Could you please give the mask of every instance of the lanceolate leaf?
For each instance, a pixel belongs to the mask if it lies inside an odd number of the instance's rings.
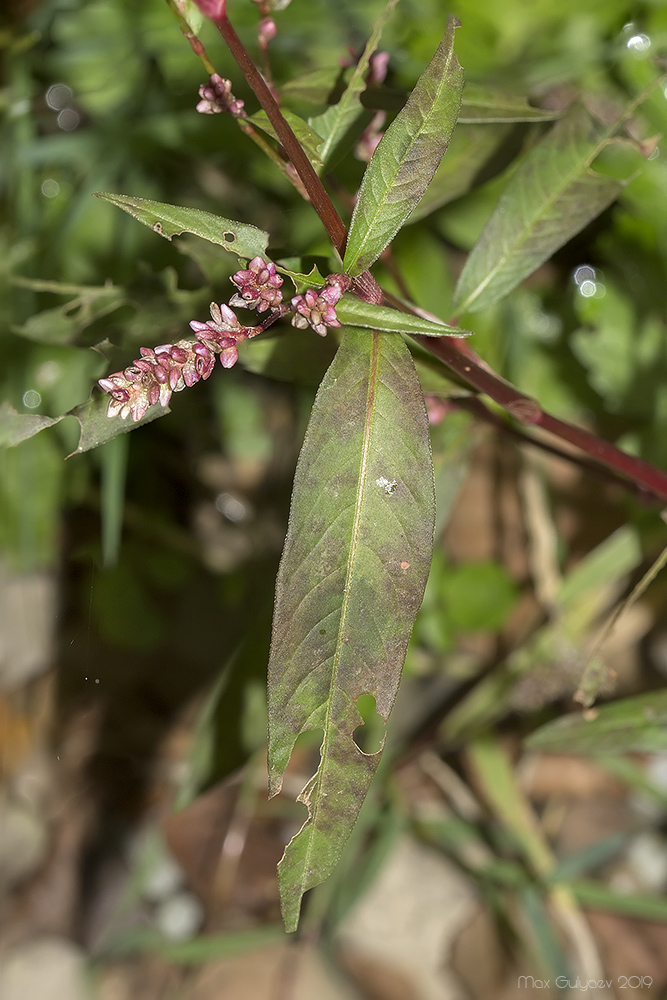
[[[303,893],[329,876],[352,829],[382,752],[365,755],[356,745],[352,733],[363,722],[356,703],[361,694],[374,696],[378,713],[386,720],[392,707],[413,622],[421,601],[430,564],[434,519],[434,485],[427,423],[421,390],[410,354],[401,336],[346,330],[337,354],[319,389],[297,469],[288,535],[278,577],[269,676],[269,766],[271,794],[277,794],[297,736],[304,731],[323,729],[320,766],[299,797],[309,808],[309,820],[287,847],[278,872],[285,924],[289,931],[296,928]]]
[[[323,163],[319,148],[322,144],[322,136],[317,130],[316,126],[309,123],[291,111],[283,108],[282,113],[297,138],[314,166],[320,167]],[[278,141],[278,136],[265,111],[259,110],[247,120]]]
[[[470,335],[470,331],[430,321],[409,313],[363,301],[352,294],[346,293],[336,306],[337,317],[343,325],[371,328],[387,332],[402,332],[415,335],[434,336],[449,336],[462,337]]]
[[[667,691],[658,691],[621,700],[601,707],[593,712],[575,713],[567,715],[543,726],[530,736],[526,742],[529,747],[540,750],[584,754],[608,753],[615,754],[632,752],[643,753],[653,753],[664,752],[667,748]]]
[[[560,117],[562,113],[535,108],[528,104],[525,98],[500,92],[475,85],[467,84],[464,89],[459,118],[459,123],[472,123],[549,121]]]
[[[214,215],[204,211],[165,204],[137,197],[97,192],[94,196],[108,201],[124,210],[138,220],[169,240],[174,236],[187,232],[195,234],[245,258],[251,258],[258,255],[265,257],[269,238],[267,233],[252,226]]]
[[[343,94],[337,104],[329,108],[322,114],[309,120],[309,124],[325,139],[318,150],[325,167],[330,165],[348,133],[360,117],[367,117],[367,111],[361,106],[359,98],[366,86],[365,79],[371,58],[378,46],[384,27],[398,0],[389,0],[385,9],[376,22],[371,36]]]
[[[514,173],[465,265],[455,291],[453,308],[457,313],[483,308],[503,297],[616,199],[622,188],[622,183],[592,171],[589,166],[617,126],[604,126],[592,118],[582,106],[578,106],[550,130],[546,137],[532,150]]]
[[[463,83],[463,72],[453,52],[454,33],[459,21],[450,17],[445,34],[432,60],[415,87],[408,101],[384,135],[373,156],[365,173],[352,219],[344,261],[344,269],[353,276],[360,274],[375,261],[410,215],[427,188],[446,150],[459,113]]]

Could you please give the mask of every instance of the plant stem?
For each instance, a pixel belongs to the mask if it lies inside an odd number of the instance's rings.
[[[667,474],[642,460],[626,453],[610,443],[583,429],[551,415],[542,409],[538,402],[522,393],[492,370],[465,342],[457,338],[439,338],[415,337],[417,341],[469,385],[494,400],[522,425],[538,427],[575,446],[597,463],[635,484],[649,495],[663,502],[667,502]],[[302,182],[338,254],[343,257],[347,234],[345,226],[322,183],[281,111],[273,95],[225,14],[216,25],[247,81],[267,115]],[[353,281],[352,289],[364,300],[381,303],[385,297],[389,303],[398,304],[392,296],[385,296],[370,272],[366,272]],[[400,308],[410,311],[408,306],[399,303]]]
[[[220,20],[214,22],[247,81],[267,115],[280,141],[302,181],[305,189],[329,236],[334,247],[342,258],[347,235],[346,228],[321,181],[289,125],[283,116],[269,87],[252,60],[225,13]]]

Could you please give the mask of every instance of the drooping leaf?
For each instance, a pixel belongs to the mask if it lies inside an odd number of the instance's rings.
[[[596,709],[566,715],[539,728],[526,741],[526,745],[532,749],[583,754],[612,753],[658,753],[667,749],[667,691],[658,691],[621,700]]]
[[[336,306],[336,314],[342,324],[379,330],[386,332],[402,332],[415,335],[464,337],[470,335],[471,331],[427,320],[409,313],[363,301],[352,294],[346,293]]]
[[[453,51],[454,34],[459,21],[451,16],[444,36],[433,58],[417,83],[409,99],[381,140],[366,170],[352,218],[344,262],[345,271],[354,276],[364,271],[376,260],[410,215],[426,190],[446,151],[459,114],[464,74]]]
[[[35,414],[20,414],[6,400],[0,403],[0,446],[12,447],[33,436],[48,427],[52,426],[62,420],[63,416],[53,417]]]
[[[466,263],[455,291],[453,306],[457,313],[483,308],[493,303],[510,291],[616,199],[623,186],[621,182],[593,171],[589,166],[617,127],[599,124],[582,106],[577,106],[551,129],[545,138],[534,147],[514,173]]]
[[[174,236],[189,232],[201,237],[243,257],[265,256],[269,238],[267,233],[253,226],[241,223],[200,210],[171,205],[137,197],[107,193],[97,193],[93,196],[109,201],[169,240]]]
[[[548,121],[560,118],[562,113],[532,107],[523,97],[509,94],[468,83],[464,89],[458,123],[512,123],[538,121]]]
[[[369,68],[371,58],[377,48],[385,25],[399,0],[388,0],[386,7],[375,23],[371,36],[354,70],[346,88],[339,101],[317,117],[309,119],[309,123],[324,139],[319,151],[324,166],[331,165],[344,144],[345,138],[359,120],[366,120],[369,114],[362,106],[359,98],[365,87],[365,77]]]
[[[87,326],[117,309],[126,302],[125,292],[124,288],[110,287],[82,289],[74,298],[62,305],[35,313],[20,326],[13,327],[12,331],[28,339],[39,343],[61,345],[69,344],[76,340]],[[55,282],[44,282],[35,290],[47,290],[62,294],[73,294],[67,290],[74,286],[63,286],[60,290]]]
[[[296,114],[284,108],[282,113],[314,167],[321,167],[323,159],[320,150],[323,138],[318,132],[315,125],[308,122]],[[246,120],[278,141],[278,137],[265,111],[260,109]]]
[[[285,924],[290,931],[296,927],[303,892],[328,877],[340,855],[379,762],[380,752],[364,755],[352,738],[362,719],[356,703],[361,695],[373,695],[379,715],[386,721],[393,704],[408,641],[427,578],[433,538],[434,490],[428,431],[422,393],[409,351],[400,336],[345,330],[340,348],[318,392],[296,473],[289,530],[278,577],[269,676],[269,765],[271,794],[278,793],[297,735],[320,727],[324,731],[319,768],[300,796],[309,809],[309,819],[287,848],[278,872]]]
[[[165,415],[170,412],[170,408],[158,404],[150,407],[142,418],[136,422],[130,417],[123,419],[119,416],[110,418],[106,416],[110,398],[105,394],[94,396],[86,402],[74,408],[70,415],[76,417],[81,427],[80,439],[77,447],[72,455],[79,454],[92,449],[114,438],[120,434],[126,433]]]

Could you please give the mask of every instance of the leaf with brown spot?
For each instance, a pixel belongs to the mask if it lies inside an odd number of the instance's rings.
[[[362,720],[357,701],[363,695],[374,696],[378,714],[386,721],[393,704],[412,627],[423,595],[432,552],[435,502],[431,453],[423,396],[410,352],[399,335],[346,329],[337,354],[319,389],[297,468],[288,534],[278,576],[269,672],[269,766],[271,794],[277,794],[298,734],[319,728],[324,731],[319,768],[299,797],[309,808],[309,818],[287,848],[278,872],[286,928],[296,929],[303,892],[327,878],[338,861],[378,765],[381,752],[363,754],[352,737]]]

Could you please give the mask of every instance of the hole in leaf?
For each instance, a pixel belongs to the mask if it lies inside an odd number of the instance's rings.
[[[231,243],[235,242],[237,236],[233,232],[227,231],[223,233],[223,238],[226,242]]]
[[[363,724],[355,729],[353,735],[354,742],[363,753],[368,755],[373,754],[382,749],[385,732],[385,721],[376,709],[376,700],[372,695],[364,694],[357,699],[357,708],[363,720]]]

